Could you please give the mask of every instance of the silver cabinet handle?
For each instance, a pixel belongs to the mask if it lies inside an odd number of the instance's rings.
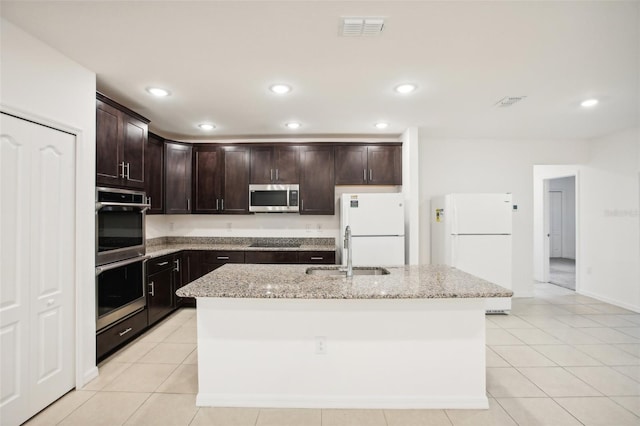
[[[280,180],[279,179],[279,169],[276,169],[276,181]]]
[[[217,259],[220,260],[229,260],[229,256],[217,256]]]
[[[323,257],[312,257],[309,259],[314,260],[323,260]]]
[[[374,180],[372,178],[372,169],[369,169],[369,181],[370,181]]]
[[[151,196],[147,197],[147,203],[150,207],[151,205]]]
[[[130,180],[130,163],[126,163],[126,179],[129,180]]]
[[[270,169],[270,181],[273,181],[273,169]]]
[[[120,163],[119,164],[119,169],[121,166],[123,172],[119,173],[119,177],[123,178],[127,177],[125,175],[125,163],[124,161]]]
[[[304,199],[302,199],[301,202],[301,211],[304,211]]]
[[[180,261],[181,260],[177,259],[175,260],[174,261],[174,266],[175,264],[174,271],[176,272],[180,272]]]
[[[130,327],[128,328],[123,331],[119,333],[119,336],[122,336],[130,332],[131,330],[132,332],[132,328]]]
[[[187,198],[187,210],[190,211],[191,209],[190,202],[190,198]]]
[[[216,211],[220,210],[219,209],[219,200],[220,199],[216,198]]]
[[[168,264],[170,262],[166,261],[165,262],[157,263],[157,266],[163,266]]]
[[[363,179],[366,183],[367,179],[366,169],[363,169]]]
[[[151,290],[149,294],[152,296],[155,296],[155,292],[154,283],[152,280],[152,282],[148,284],[151,288]]]
[[[224,207],[224,199],[221,199],[221,210],[225,211],[223,210],[225,209]]]

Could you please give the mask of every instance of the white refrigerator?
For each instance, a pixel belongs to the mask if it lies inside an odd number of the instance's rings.
[[[479,193],[477,194],[452,194],[433,198],[431,202],[431,252],[432,264],[442,264],[449,265],[506,288],[512,289],[512,194],[496,193]],[[488,313],[505,313],[511,310],[511,298],[486,298],[486,308]]]
[[[340,212],[340,242],[342,265],[346,264],[346,256],[344,250],[344,237],[346,225],[350,225],[352,237],[352,266],[405,265],[404,220],[404,198],[402,193],[362,193],[360,194],[345,194],[341,195]]]

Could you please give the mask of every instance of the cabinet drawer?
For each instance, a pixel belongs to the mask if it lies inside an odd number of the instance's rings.
[[[149,259],[147,263],[147,275],[150,275],[166,269],[174,268],[174,255],[168,255],[160,257],[157,258]]]
[[[298,263],[298,253],[295,251],[247,251],[245,254],[245,263],[264,264],[275,264],[279,263],[286,264],[294,264]]]
[[[298,253],[298,259],[299,263],[306,264],[335,264],[335,251],[302,251]]]
[[[204,256],[203,262],[211,264],[232,263],[245,263],[245,253],[242,251],[205,251]]]
[[[119,346],[135,337],[147,327],[147,313],[145,308],[122,321],[107,329],[96,336],[96,355],[99,360],[103,356]]]

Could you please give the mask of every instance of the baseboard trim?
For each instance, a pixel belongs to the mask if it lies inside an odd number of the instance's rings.
[[[97,366],[93,367],[87,371],[85,373],[82,378],[83,379],[83,383],[82,383],[80,388],[85,386],[86,385],[92,380],[99,376],[99,370]]]
[[[599,294],[588,291],[581,290],[576,292],[576,293],[596,299],[600,301],[614,305],[640,314],[640,306],[638,306],[622,302],[603,296]]]
[[[281,395],[213,394],[197,393],[196,405],[200,407],[246,407],[269,408],[318,408],[387,409],[489,409],[487,396],[476,397],[438,396],[355,396],[333,396],[321,395],[305,396]]]

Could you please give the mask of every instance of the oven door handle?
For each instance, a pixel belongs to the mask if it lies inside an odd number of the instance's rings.
[[[104,207],[106,206],[123,207],[137,207],[142,209],[142,211],[145,211],[150,208],[150,204],[144,203],[129,203],[107,202],[97,202],[96,201],[95,206],[96,211],[98,211]]]
[[[106,271],[131,264],[137,262],[150,260],[151,256],[149,255],[145,255],[121,261],[112,263],[105,265],[99,266],[95,268],[95,273],[97,277],[102,273]]]

